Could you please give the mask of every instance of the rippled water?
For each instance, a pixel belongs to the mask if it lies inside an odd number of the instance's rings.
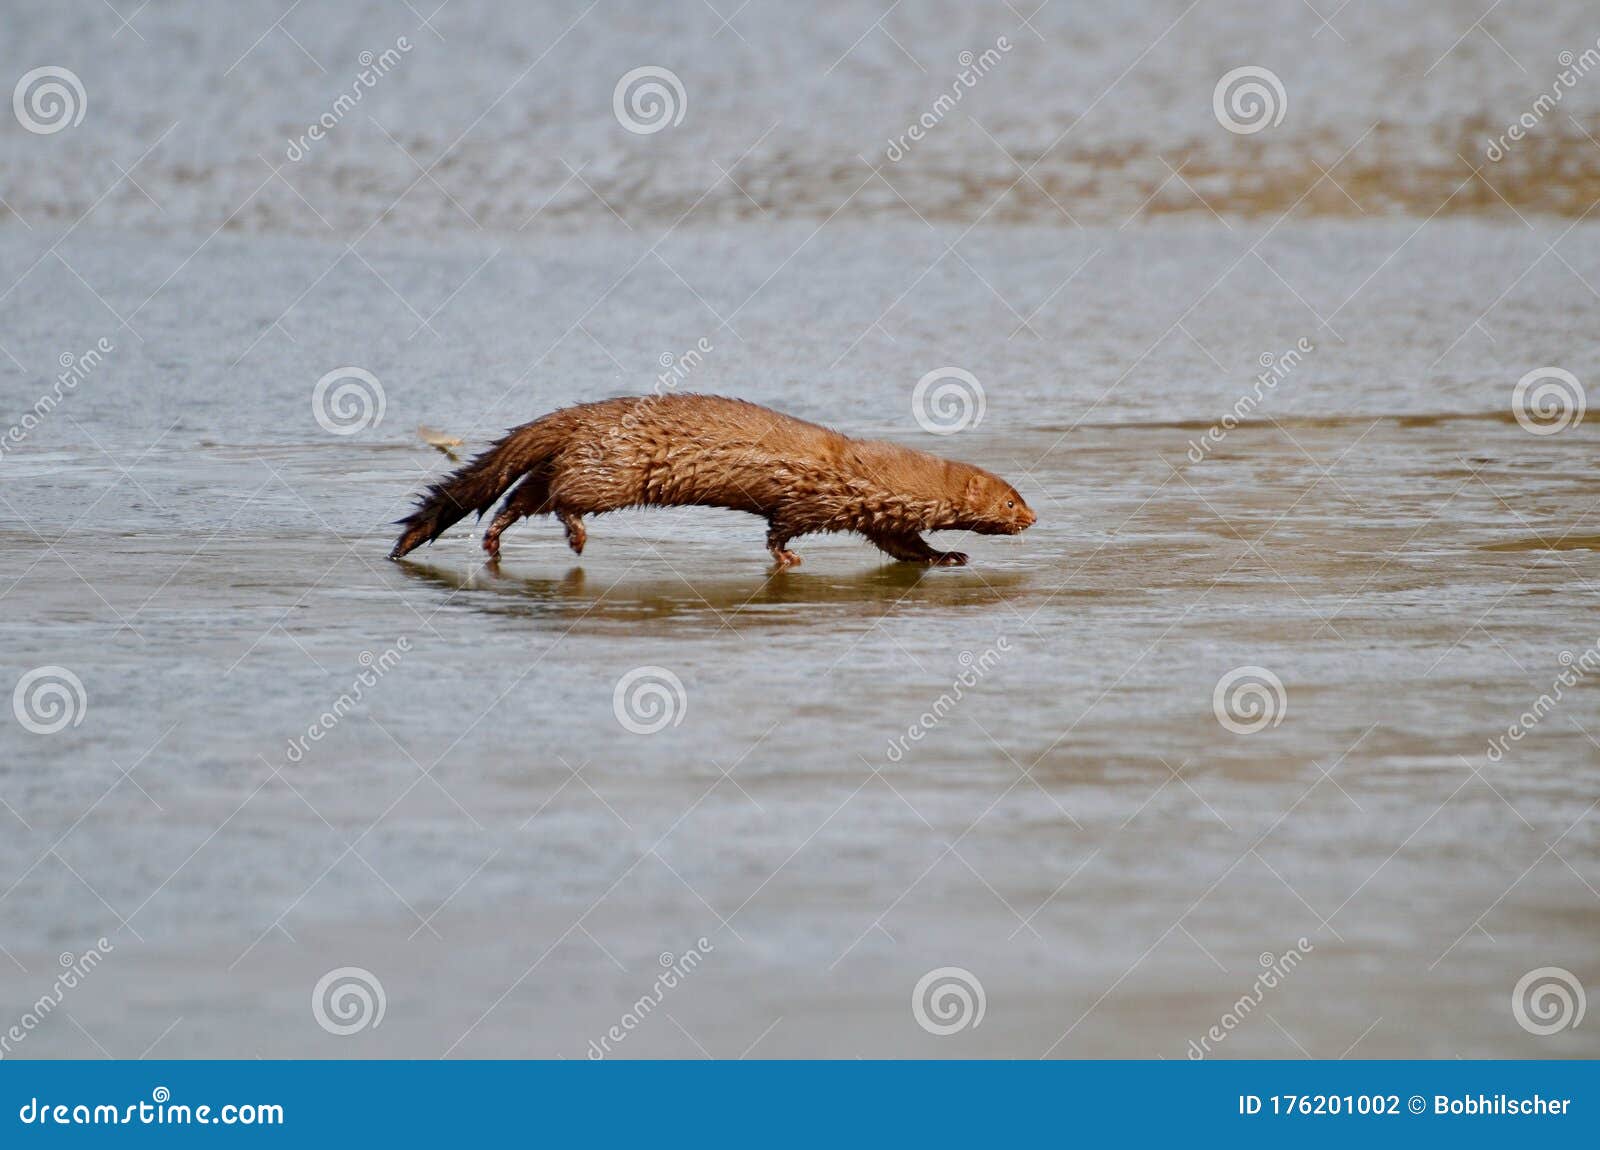
[[[1029,6],[937,0],[909,4],[745,5],[726,27],[709,4],[451,2],[430,31],[404,4],[299,5],[285,16],[273,4],[235,5],[224,15],[187,2],[149,6],[126,32],[102,3],[13,3],[0,56],[13,76],[46,60],[83,73],[90,112],[78,128],[40,139],[0,130],[6,213],[61,226],[83,215],[162,230],[194,226],[273,232],[416,233],[628,222],[809,216],[1015,222],[1120,224],[1135,213],[1279,213],[1297,202],[1323,215],[1546,212],[1580,217],[1600,193],[1600,22],[1580,0],[1501,0],[1486,16],[1478,0],[1407,6],[1344,4],[1326,24],[1312,6],[1265,0],[1150,0],[1108,7]],[[670,67],[684,88],[683,118],[668,131],[629,134],[613,116],[612,88],[621,74],[643,64]],[[1270,70],[1282,93],[1266,92],[1266,125],[1247,91],[1225,107],[1243,132],[1222,131],[1213,108],[1218,78],[1239,67]],[[326,114],[332,120],[322,141],[307,134]]]
[[[1600,259],[1592,225],[1559,208],[1434,210],[1388,191],[1428,167],[1418,155],[1348,189],[1363,211],[1300,193],[1371,121],[1447,135],[1476,114],[1510,122],[1537,87],[1476,33],[1421,75],[1479,13],[1447,7],[1403,21],[1353,5],[1326,31],[1312,15],[1236,5],[1200,12],[1156,4],[1098,22],[1047,7],[1036,39],[1005,13],[885,23],[919,65],[871,28],[878,11],[841,8],[817,30],[778,9],[680,27],[663,14],[545,9],[510,16],[459,1],[438,16],[442,44],[399,7],[288,18],[326,77],[280,32],[245,51],[277,11],[199,23],[153,8],[81,69],[93,116],[52,137],[0,131],[10,221],[0,232],[0,365],[14,425],[70,356],[110,347],[0,461],[0,585],[8,685],[36,667],[65,668],[83,685],[57,733],[0,724],[0,1024],[50,990],[60,955],[108,942],[106,958],[10,1056],[584,1056],[689,952],[703,958],[613,1050],[619,1055],[1183,1056],[1232,1014],[1217,1056],[1594,1056],[1592,1026],[1538,1037],[1517,1023],[1511,991],[1530,970],[1556,966],[1593,989],[1600,918],[1600,716],[1584,656],[1599,640],[1594,417],[1539,435],[1515,418],[1514,386],[1552,365],[1587,380]],[[558,404],[641,390],[701,339],[711,348],[683,383],[977,462],[1016,482],[1041,519],[1019,539],[939,538],[972,553],[966,569],[908,570],[852,538],[801,539],[802,568],[774,574],[754,518],[702,509],[626,513],[595,521],[580,561],[548,521],[519,525],[490,571],[467,524],[401,565],[382,559],[414,490],[450,465],[414,429],[483,441]],[[1106,154],[1069,151],[1105,193],[1058,199],[1083,225],[982,173],[980,125],[1039,154],[1078,115],[1086,141],[1178,164],[1176,144],[1277,149],[1286,192],[1249,203],[1250,164],[1201,191],[1224,211],[1168,211]],[[426,164],[464,128],[460,162],[425,178],[364,114],[252,196],[284,134],[332,100],[345,59],[407,32],[417,47],[374,94],[373,117]],[[944,159],[871,177],[853,156],[901,129],[936,92],[939,63],[1008,31],[1018,46],[934,143]],[[1286,138],[1217,139],[1210,85],[1258,46],[1290,87]],[[681,132],[619,137],[609,101],[617,74],[658,55],[680,65],[690,104]],[[107,45],[116,20],[87,7],[19,14],[8,76],[79,43]],[[913,385],[944,366],[973,372],[986,398],[978,424],[940,438],[913,418]],[[344,437],[318,424],[311,390],[328,371],[357,364],[381,382],[382,421]],[[316,1024],[312,988],[343,966],[382,983],[383,1024],[341,1039]],[[983,1022],[942,1038],[917,1025],[913,988],[944,966],[983,987]],[[1576,5],[1531,22],[1505,7],[1494,34],[1532,69],[1587,31]],[[665,686],[666,726],[621,704],[615,690],[638,667]],[[72,222],[171,120],[181,124],[133,173],[159,208],[126,184]],[[717,175],[777,117],[743,191]],[[941,170],[973,176],[945,208],[913,212],[943,187]],[[1242,1014],[1237,1003],[1292,951],[1299,961]],[[1157,47],[1106,99],[1090,101],[1153,40]]]

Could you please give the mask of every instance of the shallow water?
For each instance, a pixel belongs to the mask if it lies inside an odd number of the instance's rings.
[[[7,998],[29,1000],[59,952],[107,935],[117,950],[69,1003],[82,1028],[114,1054],[582,1054],[651,983],[658,956],[706,938],[715,949],[627,1053],[1182,1055],[1251,986],[1262,953],[1310,954],[1223,1053],[1572,1054],[1595,1050],[1580,1030],[1537,1041],[1515,1027],[1508,990],[1524,971],[1593,953],[1595,704],[1585,682],[1501,763],[1485,756],[1595,634],[1595,552],[1542,547],[1593,533],[1595,433],[1529,434],[1508,415],[1523,363],[1578,339],[1590,307],[1541,264],[1495,310],[1494,343],[1459,332],[1456,298],[1485,294],[1523,270],[1518,230],[1489,224],[1434,224],[1345,308],[1333,336],[1267,274],[1236,274],[1164,336],[1177,300],[1192,299],[1249,245],[1245,236],[1173,223],[1064,241],[1057,234],[973,233],[972,261],[993,260],[1016,299],[1099,249],[1093,286],[1067,288],[1015,338],[966,273],[924,282],[883,327],[854,341],[924,265],[922,226],[829,231],[733,321],[737,337],[690,295],[630,280],[616,294],[635,299],[564,332],[575,311],[627,266],[643,241],[526,241],[486,269],[435,321],[439,336],[395,339],[384,294],[327,280],[230,371],[274,284],[253,278],[262,244],[220,239],[6,464],[9,664],[72,668],[88,698],[82,724],[46,737],[7,726]],[[470,437],[588,393],[647,388],[656,349],[712,342],[695,382],[991,465],[1019,484],[1041,522],[1019,539],[971,539],[969,567],[926,573],[843,537],[803,540],[804,567],[773,575],[750,517],[698,509],[618,514],[595,523],[581,562],[547,521],[510,535],[498,572],[459,528],[413,562],[389,565],[388,527],[424,477],[449,464],[410,430],[423,421]],[[1278,228],[1269,259],[1305,282],[1324,315],[1412,229],[1397,225],[1305,224]],[[307,386],[322,365],[363,357],[384,383],[388,407],[377,428],[340,438],[313,420]],[[383,1029],[338,1043],[310,1023],[308,987],[329,967],[378,973],[389,999]],[[942,439],[917,429],[909,388],[926,365],[968,364],[987,388],[979,426]],[[933,966],[960,966],[987,992],[981,1028],[935,1039],[906,1010],[912,984]],[[1270,669],[1284,687],[1280,721],[1252,735],[1219,724],[1211,702],[1219,677],[1241,665]],[[682,684],[680,721],[641,736],[613,714],[613,686],[640,666],[666,667]],[[1244,393],[1262,348],[1292,347],[1303,331],[1316,346],[1199,464],[1188,447]],[[142,267],[170,264],[181,244],[104,236],[88,259],[110,301],[135,298]],[[360,654],[410,649],[297,762],[290,748],[363,670]],[[403,294],[482,260],[475,251],[385,252],[384,274]],[[43,363],[71,282],[41,278],[17,353]],[[668,260],[714,284],[724,233],[678,235]],[[338,254],[304,241],[272,241],[269,279],[307,276]],[[753,268],[779,263],[812,229],[777,229],[742,241]],[[978,659],[977,683],[919,739],[890,749]],[[510,322],[546,267],[565,270],[569,287],[550,309]],[[27,1053],[91,1053],[85,1034],[58,1019]],[[1574,232],[1562,252],[1579,269],[1600,255]]]
[[[249,153],[318,111],[336,86],[278,34],[220,77],[268,19],[177,28],[161,9],[136,19],[149,39],[108,58],[83,132],[0,140],[15,220],[0,229],[0,363],[12,425],[47,391],[63,357],[111,346],[0,461],[0,625],[9,685],[36,667],[67,668],[84,688],[60,732],[0,723],[0,1025],[51,989],[61,953],[111,952],[9,1056],[586,1056],[687,952],[704,958],[612,1052],[627,1056],[1185,1056],[1232,1012],[1216,1056],[1596,1056],[1593,1026],[1536,1037],[1512,1013],[1512,987],[1543,966],[1600,986],[1600,713],[1586,655],[1600,640],[1595,420],[1536,435],[1514,418],[1514,385],[1546,365],[1587,376],[1600,271],[1595,225],[1560,214],[1410,210],[1371,187],[1370,213],[1250,199],[1249,165],[1228,169],[1222,215],[1141,205],[1142,176],[1089,197],[1082,228],[988,184],[925,219],[875,183],[871,212],[855,211],[841,127],[870,95],[873,140],[933,89],[875,32],[809,121],[788,108],[799,189],[719,190],[683,220],[679,159],[721,157],[739,117],[762,119],[860,32],[798,43],[753,7],[735,27],[786,59],[754,87],[691,86],[691,137],[603,138],[613,74],[636,58],[626,13],[580,21],[550,80],[495,107],[467,139],[503,167],[470,199],[463,171],[440,170],[477,229],[426,181],[367,233],[360,226],[419,175],[371,123],[354,122],[321,153],[238,212]],[[596,520],[581,560],[545,520],[515,527],[491,571],[467,523],[402,564],[383,560],[412,493],[451,464],[415,434],[422,424],[480,447],[504,428],[565,403],[646,390],[702,339],[709,348],[681,383],[977,462],[1013,480],[1040,516],[1021,538],[936,537],[973,557],[965,569],[909,570],[850,537],[800,539],[801,568],[774,574],[755,518],[699,508],[625,513]],[[1460,29],[1353,8],[1335,21],[1358,45],[1340,48],[1309,12],[1258,41],[1354,78],[1278,144],[1320,156],[1313,127],[1359,134],[1369,113],[1443,132],[1474,114],[1515,117],[1516,81],[1470,78],[1476,35],[1434,72],[1427,116],[1351,61],[1386,20],[1405,57],[1443,52]],[[381,97],[433,156],[579,13],[549,11],[484,32],[485,9],[457,0]],[[1159,153],[1191,134],[1189,88],[1161,69],[1084,117],[1084,131]],[[1036,69],[997,73],[983,94],[1037,152],[1094,94],[1067,68],[1052,112]],[[1090,43],[1050,7],[1025,51],[1130,59],[1180,13],[1156,5]],[[982,420],[948,437],[923,431],[911,406],[917,380],[944,366],[972,372],[984,391]],[[936,967],[960,967],[983,986],[983,1021],[943,1037],[917,1025],[912,988]],[[339,1038],[309,1008],[319,978],[360,966],[384,988],[382,1026]],[[312,385],[347,365],[371,371],[384,393],[382,420],[342,436],[318,423]],[[185,126],[138,170],[158,209],[123,185],[76,225],[106,158],[161,132],[167,110]],[[638,667],[667,685],[668,724],[642,735],[619,721],[616,686]],[[1210,83],[1252,7],[1184,32],[1207,119]],[[169,110],[139,94],[184,45],[219,94]],[[293,27],[318,56],[387,42],[390,26],[366,9],[358,22]],[[1213,694],[1242,667],[1270,710],[1251,734],[1220,722]],[[1494,30],[1517,52],[1572,44],[1580,8]],[[601,155],[592,192],[546,171],[566,131]],[[84,12],[18,17],[41,53],[85,21]],[[950,163],[973,170],[982,136],[952,121]],[[1291,950],[1299,962],[1241,1016],[1237,1003]],[[890,176],[913,204],[941,185],[910,170]],[[281,94],[303,68],[304,116]],[[557,209],[516,230],[558,184]],[[1264,355],[1290,367],[1258,389]],[[1527,734],[1490,753],[1537,706]],[[1237,427],[1219,421],[1259,390]]]

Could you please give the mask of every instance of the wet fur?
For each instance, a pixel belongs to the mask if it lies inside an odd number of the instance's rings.
[[[390,555],[394,560],[438,536],[470,512],[480,516],[509,490],[482,543],[492,557],[506,528],[527,515],[552,514],[564,524],[570,546],[581,554],[587,535],[581,517],[637,506],[705,505],[749,512],[769,521],[768,548],[782,567],[801,561],[786,545],[794,537],[817,532],[857,531],[895,559],[952,566],[967,562],[964,554],[934,550],[920,536],[926,530],[961,529],[990,534],[1016,534],[1036,520],[1014,487],[980,468],[881,441],[861,440],[740,400],[692,393],[613,399],[561,409],[516,428],[473,461],[423,492]]]

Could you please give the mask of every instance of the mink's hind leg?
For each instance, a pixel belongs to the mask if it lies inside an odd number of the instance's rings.
[[[792,551],[786,549],[786,544],[794,533],[773,523],[770,527],[767,537],[767,546],[777,565],[781,569],[802,564],[801,557]]]
[[[586,530],[582,524],[580,515],[566,510],[558,510],[556,514],[564,526],[568,544],[576,554],[581,555],[586,542]]]
[[[957,566],[966,565],[968,558],[966,554],[958,552],[944,552],[934,549],[915,532],[901,533],[867,533],[867,538],[875,545],[895,559],[904,562],[913,562],[944,566]]]
[[[530,475],[521,482],[507,499],[492,521],[483,538],[482,547],[492,559],[498,559],[501,537],[506,530],[520,519],[531,515],[549,512],[549,493],[547,481],[538,476]]]

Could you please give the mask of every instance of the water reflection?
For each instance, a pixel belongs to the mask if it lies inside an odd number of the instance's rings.
[[[450,593],[442,603],[501,616],[576,619],[637,624],[640,620],[691,617],[727,621],[815,624],[818,607],[832,614],[876,618],[901,603],[925,608],[980,609],[1023,598],[1035,589],[1032,571],[928,568],[894,562],[846,572],[802,568],[734,574],[617,573],[574,565],[559,577],[523,574],[502,563],[449,564],[406,559],[395,565],[406,577]]]

